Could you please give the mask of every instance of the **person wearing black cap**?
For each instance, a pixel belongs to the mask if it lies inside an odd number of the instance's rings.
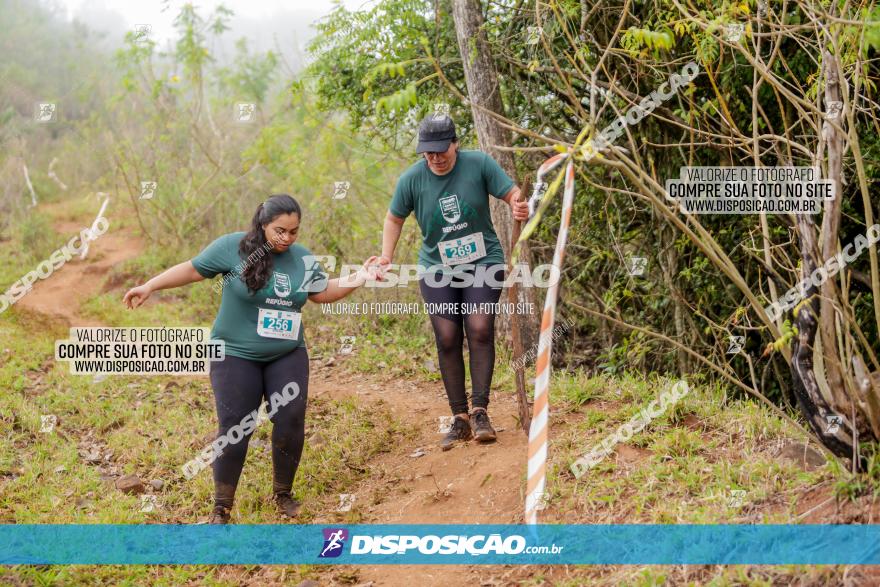
[[[489,194],[510,204],[515,220],[527,220],[528,207],[515,183],[491,156],[476,150],[460,150],[454,123],[450,117],[436,114],[426,117],[420,124],[416,152],[424,157],[406,170],[399,179],[384,223],[379,279],[389,267],[406,218],[414,212],[423,236],[419,257],[420,272],[419,287],[428,308],[437,346],[440,371],[454,419],[450,432],[439,442],[443,451],[452,448],[456,442],[474,438],[483,443],[497,439],[487,413],[494,362],[494,306],[499,300],[505,272],[504,253],[491,221]],[[467,335],[472,386],[472,412],[468,411],[462,342]]]

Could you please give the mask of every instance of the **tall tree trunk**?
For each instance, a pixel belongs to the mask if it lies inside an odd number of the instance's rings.
[[[793,339],[791,368],[794,392],[801,412],[822,443],[836,455],[845,458],[853,459],[856,426],[849,413],[840,413],[829,403],[821,392],[814,368],[814,347],[819,326],[818,313],[820,306],[817,294],[819,290],[810,282],[805,293],[805,302],[801,306],[794,320],[798,331],[797,336]],[[797,222],[800,244],[803,276],[809,275],[818,266],[813,253],[818,250],[816,241],[815,228],[810,215],[797,215]],[[860,458],[855,458],[855,468],[863,469],[865,464]]]
[[[496,149],[497,146],[510,146],[510,136],[487,111],[503,114],[504,110],[500,90],[497,71],[489,49],[487,37],[482,27],[483,23],[482,8],[479,0],[453,0],[453,17],[465,75],[472,115],[480,149],[492,156],[511,177],[519,183],[512,152]],[[520,302],[534,304],[535,314],[522,314],[520,321],[520,338],[525,349],[536,345],[540,313],[533,288],[518,288]],[[511,237],[513,229],[513,220],[508,205],[495,198],[490,198],[491,212],[495,228],[507,258],[511,255]],[[509,315],[504,313],[499,316],[500,326],[508,332],[512,332]],[[527,245],[522,251],[522,259],[528,262],[532,258]],[[528,197],[527,186],[521,186],[523,197]]]
[[[675,281],[678,271],[678,253],[675,247],[675,231],[673,227],[666,225],[660,225],[659,230],[660,241],[662,256],[658,254],[664,285],[669,293],[673,309],[674,338],[688,347],[692,346],[686,326],[684,316],[685,309],[681,297],[677,292]],[[684,348],[676,348],[676,358],[679,375],[683,377],[691,372],[690,357]]]
[[[852,407],[845,391],[840,355],[838,349],[838,324],[839,318],[834,302],[838,297],[834,279],[829,277],[821,287],[819,329],[824,369],[835,407],[839,411],[849,413]],[[821,234],[821,258],[817,261],[820,265],[838,253],[838,236],[840,221],[842,194],[842,168],[843,136],[827,119],[822,127],[822,132],[827,151],[827,177],[834,181],[835,199],[824,201],[824,209]],[[830,52],[825,51],[823,58],[823,66],[825,81],[824,99],[826,112],[831,112],[831,105],[841,101],[840,83],[836,59]],[[833,120],[844,125],[845,118],[841,113]]]

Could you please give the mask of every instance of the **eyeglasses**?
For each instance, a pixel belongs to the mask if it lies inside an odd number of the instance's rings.
[[[285,232],[292,238],[294,238],[297,236],[299,227],[297,227],[289,231],[285,231],[282,227],[275,227],[274,232],[273,239],[282,239]]]

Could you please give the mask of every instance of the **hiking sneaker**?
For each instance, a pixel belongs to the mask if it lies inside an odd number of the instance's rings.
[[[470,417],[472,422],[474,438],[479,442],[488,442],[495,441],[497,437],[496,432],[491,425],[489,417],[486,411],[481,409],[473,411]]]
[[[209,524],[228,524],[230,520],[230,509],[223,506],[218,505],[215,506],[209,519]]]
[[[446,435],[439,443],[440,448],[444,451],[450,450],[457,441],[465,441],[470,440],[473,436],[469,423],[463,419],[458,417],[454,417],[452,425],[449,432]]]
[[[278,508],[281,513],[290,518],[294,518],[299,512],[301,508],[301,503],[291,497],[290,493],[279,493],[275,495],[275,501]]]

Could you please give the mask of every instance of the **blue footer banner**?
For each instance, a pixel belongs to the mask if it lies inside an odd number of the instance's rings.
[[[880,564],[880,525],[405,525],[30,525],[0,524],[0,564],[504,564]]]

